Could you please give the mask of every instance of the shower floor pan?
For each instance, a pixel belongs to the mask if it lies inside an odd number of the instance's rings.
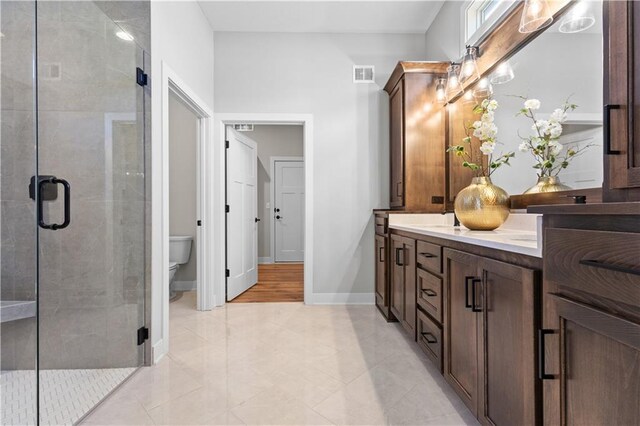
[[[40,407],[41,425],[71,425],[75,423],[95,406],[130,375],[134,372],[137,368],[111,368],[106,369],[46,370],[40,371]],[[29,370],[16,370],[12,371],[2,371],[0,375],[0,390],[1,418],[0,425],[24,425],[33,424],[36,417],[35,397],[36,391],[35,371]]]

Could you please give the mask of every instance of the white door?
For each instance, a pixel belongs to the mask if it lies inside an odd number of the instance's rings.
[[[305,196],[304,173],[304,161],[275,161],[275,202],[274,206],[275,234],[275,262],[302,262],[304,258],[304,200]]]
[[[233,299],[257,283],[257,225],[256,221],[257,213],[257,146],[255,142],[244,135],[229,127],[226,132],[229,145],[227,152],[227,202],[229,209],[227,216],[227,267],[229,271],[229,276],[227,282],[227,301]]]

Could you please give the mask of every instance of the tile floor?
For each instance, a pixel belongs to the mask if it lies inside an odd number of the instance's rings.
[[[478,424],[473,417],[414,343],[407,339],[399,324],[387,324],[373,306],[305,306],[299,303],[230,304],[209,312],[195,312],[195,294],[186,292],[181,299],[170,305],[170,354],[155,366],[143,368],[89,416],[83,424],[207,424],[212,425],[235,424],[332,424],[375,425],[382,424],[449,425]]]
[[[137,369],[133,368],[109,368],[107,369],[78,369],[42,370],[39,377],[40,383],[40,425],[69,425],[76,422]],[[0,411],[1,425],[28,425],[36,423],[36,378],[34,370],[13,370],[11,371],[2,371],[0,375]]]

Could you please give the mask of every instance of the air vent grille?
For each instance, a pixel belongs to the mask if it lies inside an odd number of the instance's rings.
[[[370,65],[354,65],[353,70],[353,83],[374,83],[375,75],[375,70],[374,66]]]
[[[249,132],[254,131],[254,125],[252,124],[235,124],[234,127],[235,130],[245,132]]]

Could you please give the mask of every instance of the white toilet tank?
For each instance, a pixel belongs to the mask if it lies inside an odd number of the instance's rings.
[[[169,259],[170,262],[175,262],[179,264],[184,264],[188,263],[190,257],[193,237],[189,236],[170,236]]]

